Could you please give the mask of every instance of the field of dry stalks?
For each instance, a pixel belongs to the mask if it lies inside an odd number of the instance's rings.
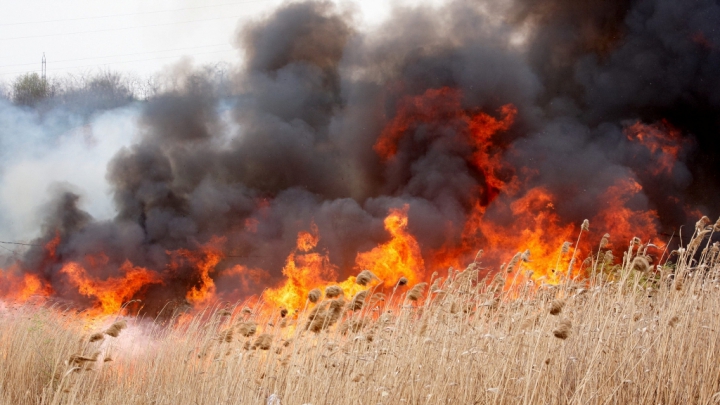
[[[368,283],[368,290],[355,297],[334,297],[333,291],[312,291],[306,310],[296,314],[244,305],[209,309],[172,327],[146,319],[125,318],[90,321],[80,315],[45,305],[4,306],[0,312],[0,403],[5,404],[266,404],[271,405],[340,404],[720,404],[720,302],[718,248],[703,230],[688,246],[672,256],[673,266],[651,266],[645,255],[647,247],[633,242],[621,263],[613,267],[590,261],[592,278],[553,286],[524,282],[507,289],[509,274],[498,274],[493,280],[477,280],[477,264],[416,286],[400,286],[385,296],[373,293],[370,274],[357,280]]]

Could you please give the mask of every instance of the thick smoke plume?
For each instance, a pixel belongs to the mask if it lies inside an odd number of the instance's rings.
[[[106,176],[116,214],[112,219],[92,218],[77,192],[59,191],[46,213],[43,232],[23,258],[6,271],[11,278],[30,273],[56,297],[95,306],[102,291],[114,288],[120,301],[143,297],[147,311],[157,311],[169,300],[202,304],[213,298],[244,298],[284,282],[289,253],[313,252],[327,256],[318,268],[322,280],[341,280],[358,271],[358,253],[369,252],[393,238],[384,219],[392,212],[407,212],[407,231],[416,241],[423,264],[415,262],[418,280],[443,267],[468,265],[480,247],[497,251],[488,273],[509,261],[536,228],[555,227],[562,236],[576,234],[583,219],[590,217],[594,236],[616,231],[618,248],[634,236],[649,240],[693,220],[698,208],[707,214],[718,214],[712,198],[717,195],[718,152],[708,147],[720,126],[720,5],[710,0],[687,2],[664,0],[583,1],[484,2],[454,1],[437,8],[398,8],[387,22],[368,33],[356,26],[353,15],[324,2],[291,3],[239,30],[236,43],[245,60],[233,73],[231,86],[201,71],[185,73],[176,87],[132,107],[140,110],[133,142],[124,145],[109,161]],[[298,233],[308,232],[308,247],[300,246]],[[77,263],[86,273],[68,270],[67,263]]]

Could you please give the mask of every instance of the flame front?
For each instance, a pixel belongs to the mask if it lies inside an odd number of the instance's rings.
[[[613,242],[607,246],[618,254],[635,235],[658,244],[658,214],[654,209],[634,210],[633,201],[641,192],[640,175],[667,176],[672,173],[684,148],[679,132],[663,122],[656,124],[636,123],[625,128],[625,134],[634,152],[648,154],[652,162],[647,173],[631,174],[616,181],[599,194],[599,208],[589,215],[590,229],[581,229],[580,220],[564,218],[556,208],[563,198],[541,184],[534,183],[535,173],[526,167],[512,167],[504,158],[513,145],[501,136],[513,128],[518,111],[510,103],[490,112],[464,109],[461,90],[444,87],[400,99],[396,114],[388,120],[372,147],[384,165],[391,166],[401,161],[410,149],[400,147],[407,142],[422,142],[412,138],[419,132],[426,138],[441,139],[440,145],[458,151],[457,156],[479,180],[464,191],[463,220],[447,221],[445,228],[435,230],[445,237],[441,246],[422,245],[425,239],[412,233],[413,204],[402,201],[405,196],[399,193],[383,219],[385,238],[362,251],[353,251],[344,264],[332,263],[329,245],[312,217],[301,219],[308,229],[299,231],[291,252],[283,252],[282,279],[274,275],[278,269],[253,267],[235,263],[227,266],[226,252],[234,234],[218,235],[193,248],[169,249],[165,251],[167,264],[158,268],[142,267],[127,260],[112,262],[116,252],[100,251],[70,261],[63,257],[63,239],[59,231],[44,245],[37,269],[25,269],[20,262],[0,271],[0,297],[23,302],[34,296],[54,296],[56,292],[48,274],[61,274],[67,287],[103,313],[116,313],[128,300],[145,298],[148,287],[162,285],[166,280],[183,279],[184,297],[194,308],[209,305],[220,299],[244,298],[271,284],[259,297],[275,306],[290,309],[304,309],[310,289],[339,285],[348,297],[368,287],[357,285],[354,274],[366,269],[375,274],[374,289],[393,288],[403,276],[412,284],[429,280],[430,273],[451,267],[464,268],[475,260],[478,249],[485,250],[478,263],[485,276],[501,270],[510,274],[508,288],[529,278],[537,282],[560,283],[567,276],[581,277],[588,268],[581,262],[599,254],[597,244],[602,234],[611,232]],[[242,220],[238,233],[248,238],[262,238],[264,219],[270,217],[273,205],[265,198],[258,198],[256,209],[251,217]],[[219,281],[238,284],[237,288],[220,288]]]

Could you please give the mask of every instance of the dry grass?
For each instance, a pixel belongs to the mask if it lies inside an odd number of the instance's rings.
[[[288,326],[282,327],[278,310],[228,308],[232,315],[212,316],[210,309],[180,325],[170,326],[146,320],[128,318],[125,330],[112,319],[101,325],[88,325],[82,317],[54,308],[27,305],[0,311],[0,404],[283,404],[686,404],[714,404],[720,397],[720,269],[717,250],[702,241],[675,253],[676,268],[646,267],[643,246],[635,246],[622,267],[608,268],[603,251],[594,255],[603,262],[590,262],[593,279],[552,286],[523,282],[512,291],[502,291],[503,281],[477,280],[477,271],[454,272],[430,292],[426,285],[398,288],[394,298],[358,308],[360,300],[327,299],[299,314],[298,320],[288,314]],[[511,263],[522,271],[523,261]],[[106,330],[103,340],[93,335]]]

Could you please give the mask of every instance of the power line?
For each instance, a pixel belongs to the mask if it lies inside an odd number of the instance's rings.
[[[67,33],[58,33],[38,35],[18,37],[0,38],[0,41],[35,38],[50,37],[69,35],[84,34],[102,32],[120,31],[133,29],[155,27],[179,24],[200,22],[211,21],[234,18],[238,18],[241,16],[226,16],[224,17],[219,17],[207,19],[193,20],[156,24],[127,27],[98,30],[84,31],[79,31]]]
[[[223,42],[222,44],[206,45],[191,47],[169,49],[152,51],[140,52],[125,54],[112,55],[92,57],[85,58],[73,59],[56,60],[50,61],[54,64],[59,63],[81,61],[86,60],[111,58],[115,57],[132,56],[137,55],[158,53],[174,51],[194,49],[201,49],[214,47],[219,46],[225,46],[229,44]],[[36,65],[38,62],[31,62],[29,63],[20,64],[4,65],[0,65],[0,68],[17,67],[23,66]]]
[[[35,244],[30,244],[26,243],[14,242],[0,241],[0,243],[5,244],[19,245],[26,246],[41,246],[43,245]]]
[[[89,67],[109,66],[109,65],[130,63],[147,61],[156,60],[169,59],[182,57],[188,55],[174,55],[174,56],[140,59],[125,61],[112,62],[97,64],[77,66],[73,66],[53,69],[54,70],[68,70]],[[32,72],[37,70],[26,70],[10,72],[0,73],[0,76],[3,76],[17,74]],[[220,50],[222,51],[217,51],[194,53],[193,55],[213,54],[218,53],[231,52],[235,53],[235,50]]]
[[[116,14],[112,14],[97,16],[49,20],[31,21],[12,23],[4,23],[0,25],[5,26],[23,25],[32,24],[47,23],[51,22],[74,21],[107,18],[114,17],[138,15],[151,14],[199,9],[204,8],[209,8],[225,6],[273,1],[275,0],[253,0],[249,1],[245,1],[201,6],[183,8],[160,10],[143,12]]]

